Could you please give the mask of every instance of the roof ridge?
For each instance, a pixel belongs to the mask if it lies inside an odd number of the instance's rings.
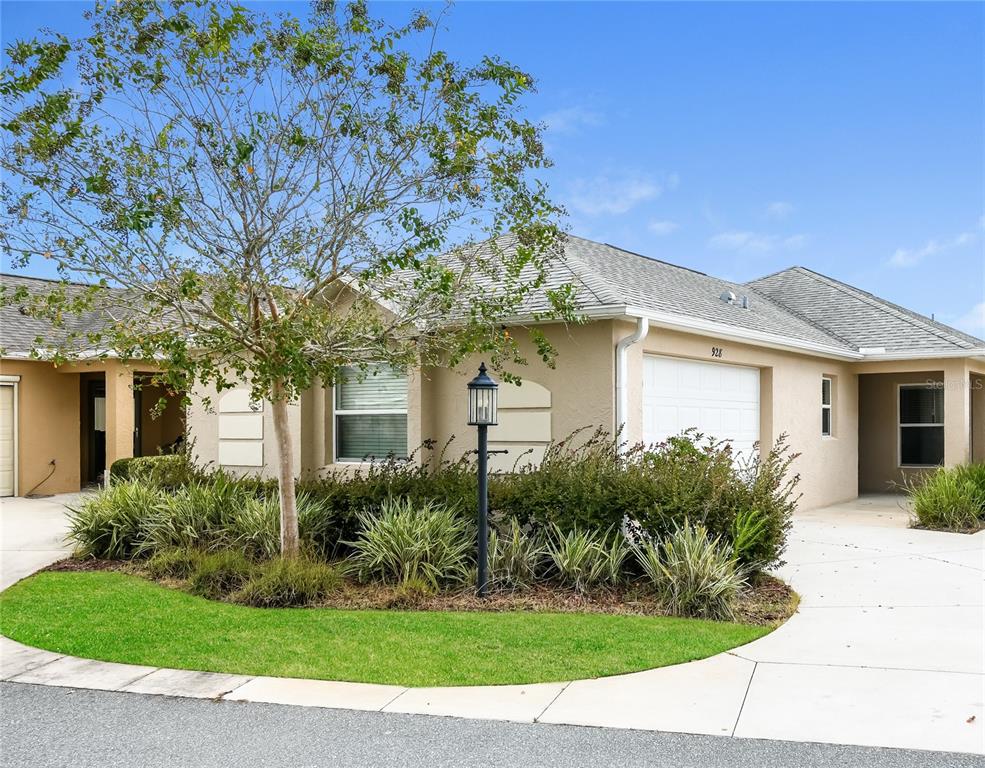
[[[570,272],[577,277],[580,281],[601,304],[626,304],[625,297],[621,298],[619,292],[606,276],[595,271],[581,258],[576,253],[565,250],[563,261]],[[585,278],[584,274],[576,273],[569,264],[569,260],[576,260],[582,269],[603,284],[607,296],[603,298]],[[601,245],[597,242],[579,236],[565,233],[565,237],[571,237],[593,245]],[[605,244],[600,244],[607,247],[612,247]]]
[[[889,301],[869,292],[805,267],[798,266],[791,269],[798,270],[815,280],[826,283],[833,288],[849,295],[853,295],[860,300],[897,318],[964,349],[974,349],[975,345],[955,334],[961,332],[946,325],[907,308]],[[969,334],[968,338],[976,338]]]
[[[98,283],[87,283],[71,280],[67,280],[59,278],[37,277],[38,276],[20,274],[8,272],[0,272],[0,281],[4,278],[13,278],[23,280],[75,286],[80,287],[100,287]]]
[[[757,296],[765,299],[771,302],[786,312],[798,318],[817,330],[834,339],[851,349],[857,351],[858,346],[836,332],[826,327],[799,311],[788,305],[780,299],[764,293],[760,293],[756,287],[750,287],[750,283],[743,284],[743,286],[753,291]]]

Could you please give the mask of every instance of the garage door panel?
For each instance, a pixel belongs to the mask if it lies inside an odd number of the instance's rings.
[[[693,428],[718,440],[730,440],[736,452],[750,453],[759,437],[759,369],[656,356],[644,356],[643,377],[643,435],[645,443],[658,443],[689,428]]]
[[[14,386],[4,385],[0,387],[0,496],[9,496],[13,494],[14,490],[15,443],[13,426],[14,422]]]

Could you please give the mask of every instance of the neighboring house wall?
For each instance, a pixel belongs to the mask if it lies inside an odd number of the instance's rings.
[[[78,375],[61,372],[45,361],[0,360],[0,374],[20,377],[18,384],[18,495],[26,495],[52,471],[50,461],[55,460],[54,471],[49,479],[37,488],[36,493],[60,493],[76,491],[80,488],[80,399]]]
[[[644,354],[678,357],[714,363],[750,366],[760,369],[760,442],[764,449],[772,445],[781,432],[786,433],[791,451],[800,454],[792,467],[802,477],[797,489],[803,495],[799,507],[808,509],[854,498],[858,491],[857,458],[858,433],[857,429],[858,387],[852,364],[652,327],[646,339],[629,349],[629,415],[626,432],[630,440],[639,440],[642,434],[642,367]],[[834,395],[832,406],[834,429],[831,437],[821,435],[821,380],[824,376],[832,378]],[[617,324],[615,339],[630,333],[632,324]],[[721,356],[713,356],[713,346]]]

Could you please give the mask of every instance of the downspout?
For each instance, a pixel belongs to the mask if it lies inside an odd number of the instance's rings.
[[[616,404],[616,430],[621,431],[625,427],[628,410],[627,369],[627,352],[629,347],[637,343],[647,335],[649,327],[649,322],[647,318],[637,317],[637,326],[634,332],[618,341],[616,348],[616,370],[615,374]],[[620,434],[620,451],[625,450],[626,443],[624,435]]]

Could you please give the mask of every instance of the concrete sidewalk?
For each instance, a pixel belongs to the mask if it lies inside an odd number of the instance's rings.
[[[334,708],[667,731],[755,738],[908,748],[985,754],[985,534],[969,536],[906,529],[907,515],[895,497],[868,498],[798,516],[791,535],[787,566],[780,572],[802,596],[801,610],[777,631],[749,645],[702,661],[609,678],[533,685],[456,688],[422,688],[211,674],[107,663],[66,657],[22,646],[4,638],[0,647],[0,679],[25,683]]]
[[[0,590],[5,589],[14,583],[49,564],[65,557],[72,549],[64,538],[67,531],[66,506],[79,498],[81,494],[64,494],[37,498],[7,497],[0,499],[0,575]]]

